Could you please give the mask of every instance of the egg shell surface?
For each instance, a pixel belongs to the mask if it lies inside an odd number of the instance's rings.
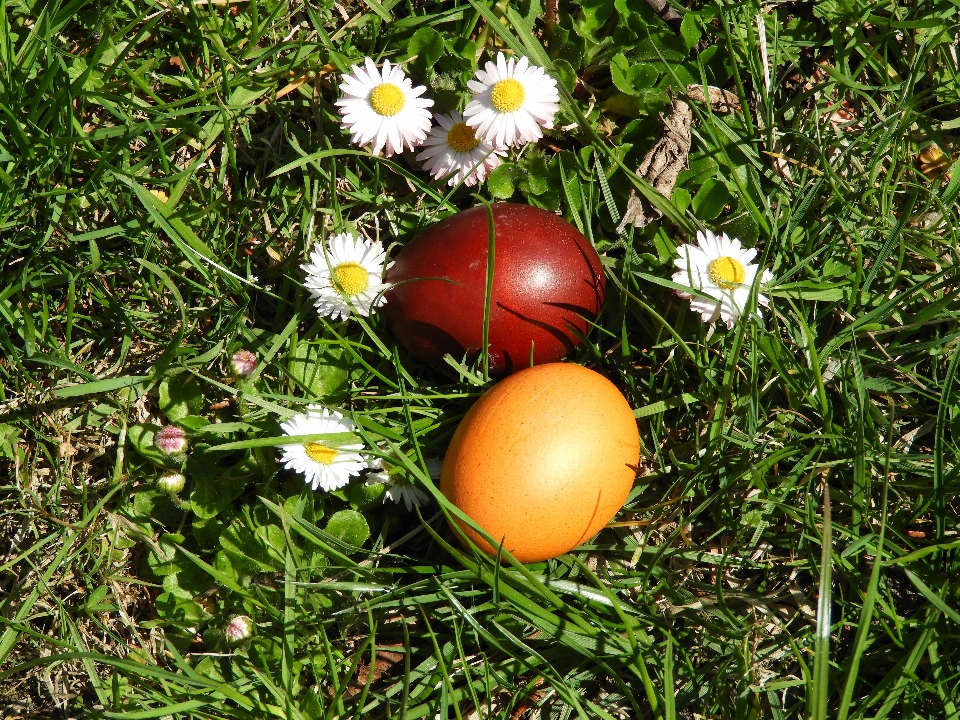
[[[553,363],[526,368],[497,383],[471,407],[460,423],[447,450],[441,474],[441,490],[448,499],[513,554],[521,562],[536,562],[561,555],[592,537],[610,521],[626,500],[636,475],[640,455],[638,430],[631,406],[617,388],[599,373],[573,364]],[[478,534],[458,519],[459,527],[487,553],[497,552]]]
[[[576,347],[601,308],[605,293],[605,277],[599,256],[587,239],[568,222],[548,211],[521,204],[499,203],[492,205],[495,230],[494,278],[489,329],[490,373],[500,375],[529,366],[532,348],[534,364],[557,361]],[[488,213],[483,205],[457,213],[431,226],[402,249],[385,275],[387,283],[399,283],[386,292],[385,315],[391,332],[412,355],[433,365],[444,366],[443,355],[448,353],[458,360],[475,358],[482,346],[488,246]]]

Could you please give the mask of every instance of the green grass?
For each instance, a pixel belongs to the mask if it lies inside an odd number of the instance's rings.
[[[537,3],[381,1],[301,4],[280,0],[235,3],[7,2],[0,17],[0,713],[103,718],[458,718],[869,718],[958,717],[960,598],[957,522],[958,294],[960,165],[947,176],[921,172],[919,155],[933,143],[951,153],[956,133],[958,9],[947,1],[786,3],[764,8],[771,83],[765,88],[754,3],[705,4],[687,8],[679,35],[636,0],[560,3],[558,24],[547,29]],[[441,216],[476,203],[467,190],[432,184],[407,158],[379,159],[349,146],[336,114],[336,75],[366,55],[401,61],[447,110],[476,68],[476,41],[530,55],[562,80],[565,95],[556,130],[501,171],[479,194],[555,208],[590,237],[606,260],[609,295],[596,327],[572,358],[613,379],[636,409],[647,467],[613,526],[567,556],[528,566],[464,550],[448,526],[422,460],[442,454],[461,416],[485,387],[482,374],[427,369],[397,348],[380,316],[337,323],[318,318],[301,283],[305,249],[323,234],[352,228],[399,246]],[[348,409],[367,445],[395,455],[435,499],[413,515],[356,481],[344,493],[314,493],[275,463],[278,422],[312,401]],[[677,246],[705,226],[754,244],[775,278],[764,320],[707,328],[668,285]],[[738,95],[746,112],[723,115],[694,104],[693,149],[662,223],[616,235],[638,164],[654,140],[670,92],[691,83],[718,85]],[[154,486],[166,461],[150,448],[156,425],[176,421],[193,432],[179,504]],[[229,354],[242,347],[260,356],[258,376],[242,384],[229,377]],[[227,646],[222,629],[236,613],[254,618],[257,634],[241,647]]]

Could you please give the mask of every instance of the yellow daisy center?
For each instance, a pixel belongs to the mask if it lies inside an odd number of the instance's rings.
[[[459,122],[452,127],[448,133],[447,140],[448,145],[456,152],[470,152],[480,144],[480,140],[476,137],[475,130],[464,122]]]
[[[404,93],[398,86],[391,83],[382,83],[374,88],[370,95],[369,100],[371,106],[380,116],[390,117],[395,115],[402,111],[406,103],[406,99]]]
[[[333,270],[333,275],[335,283],[345,295],[354,296],[359,294],[366,290],[369,284],[369,274],[367,270],[357,263],[353,262],[348,262],[337,265]]]
[[[710,262],[708,269],[710,279],[719,287],[726,290],[733,290],[740,286],[745,280],[746,272],[744,265],[738,260],[729,256],[721,256]]]
[[[323,444],[310,442],[304,445],[305,452],[310,459],[315,462],[324,465],[330,465],[338,455],[338,451]]]
[[[520,82],[513,78],[506,78],[496,83],[491,90],[491,103],[499,112],[506,113],[512,113],[519,109],[522,105],[525,99],[525,91],[524,86]]]

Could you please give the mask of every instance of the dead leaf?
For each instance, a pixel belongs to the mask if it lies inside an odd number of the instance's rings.
[[[645,180],[667,199],[671,197],[677,177],[681,171],[687,167],[691,141],[690,130],[692,115],[689,105],[683,99],[677,98],[672,101],[670,114],[666,116],[661,115],[660,138],[646,154],[637,171],[637,175]],[[635,227],[642,227],[662,217],[662,213],[644,198],[638,196],[632,190],[625,213],[618,227],[618,233],[622,233],[628,223],[633,223]]]

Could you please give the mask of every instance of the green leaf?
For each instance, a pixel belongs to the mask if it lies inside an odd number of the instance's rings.
[[[368,523],[362,514],[354,510],[343,510],[334,514],[329,520],[326,527],[326,532],[344,542],[354,546],[360,547],[370,534]]]
[[[597,33],[613,13],[613,4],[608,0],[583,0],[579,3],[581,12],[574,22],[574,28],[579,35],[588,41],[595,42]]]
[[[363,483],[352,483],[345,488],[345,493],[353,509],[360,511],[364,511],[369,509],[382,502],[386,489],[386,484],[382,483],[377,483],[370,485]]]
[[[575,89],[578,82],[578,75],[573,65],[566,59],[561,58],[554,61],[554,68],[556,72],[556,78],[571,94]]]
[[[715,218],[721,213],[729,198],[729,193],[724,183],[715,179],[709,179],[702,185],[693,198],[693,207],[694,213],[700,220],[711,220]]]
[[[519,187],[524,194],[542,195],[550,189],[550,171],[542,155],[529,155],[525,164],[526,174],[519,182]]]
[[[276,548],[271,547],[270,543],[273,539],[269,530],[262,531],[252,530],[246,525],[245,518],[238,518],[221,536],[220,541],[221,547],[235,570],[247,574],[254,574],[258,572],[277,571],[283,568],[284,562],[276,557]]]
[[[517,166],[511,163],[503,163],[492,171],[487,178],[487,189],[494,198],[504,200],[510,199],[513,195],[516,188],[516,184],[523,176],[522,170]]]
[[[16,460],[16,450],[19,439],[20,429],[12,425],[4,423],[0,423],[0,457],[4,457],[10,460]]]
[[[702,34],[697,21],[697,16],[692,13],[685,13],[681,22],[680,31],[680,35],[684,41],[688,50],[692,50],[697,46]]]
[[[197,415],[203,411],[204,403],[203,395],[196,377],[187,373],[166,378],[159,384],[159,406],[170,422],[175,423],[189,415]]]
[[[272,561],[282,566],[284,562],[286,546],[286,539],[282,529],[276,525],[272,524],[268,524],[257,527],[255,535],[266,552]]]
[[[162,619],[173,622],[193,624],[197,621],[208,619],[211,617],[199,604],[191,599],[186,598],[172,592],[165,592],[158,596],[155,602],[155,606],[157,613]]]
[[[410,57],[416,56],[415,64],[420,68],[426,69],[432,67],[444,53],[444,44],[442,35],[431,27],[424,27],[417,30],[408,42],[407,51]]]
[[[637,90],[635,95],[629,95],[619,91],[600,103],[601,108],[609,112],[627,117],[655,116],[662,111],[670,104],[669,96],[663,90]]]
[[[611,76],[614,84],[618,90],[629,95],[635,95],[636,91],[629,77],[630,67],[629,61],[622,53],[618,53],[611,59],[610,66]]]
[[[710,155],[698,154],[693,154],[690,158],[689,166],[678,174],[676,186],[680,187],[686,185],[696,188],[703,184],[706,180],[717,176],[719,172],[719,165],[715,159]]]
[[[759,234],[759,228],[755,220],[751,214],[747,212],[743,212],[731,218],[718,226],[717,230],[725,232],[728,236],[736,238],[740,240],[744,246],[754,246],[758,240]]]
[[[306,394],[313,400],[323,400],[334,394],[344,391],[347,387],[350,366],[341,349],[328,344],[303,341],[297,344],[288,361],[288,371],[291,377],[300,384]]]
[[[147,565],[156,576],[162,577],[173,574],[183,569],[185,563],[177,557],[176,543],[183,542],[184,538],[182,535],[170,533],[160,537],[156,547],[152,548],[147,555]]]
[[[255,464],[248,451],[229,456],[211,449],[209,445],[201,443],[196,445],[185,466],[185,474],[191,479],[193,486],[190,496],[190,507],[199,518],[210,518],[216,516],[234,501],[255,478]]]
[[[176,505],[167,493],[156,489],[147,489],[138,491],[134,496],[132,506],[133,513],[140,518],[155,520],[168,528],[178,526],[184,516],[184,511]]]

